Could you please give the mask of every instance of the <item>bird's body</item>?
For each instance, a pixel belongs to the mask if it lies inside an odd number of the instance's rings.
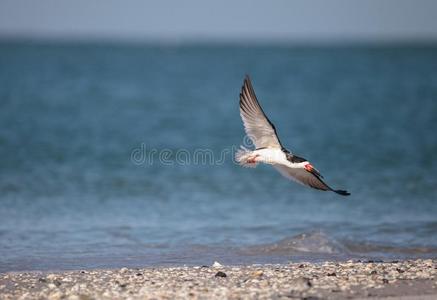
[[[302,161],[292,161],[287,158],[287,153],[281,149],[277,148],[262,148],[251,151],[247,149],[243,148],[237,153],[239,153],[238,158],[242,154],[247,155],[245,159],[241,160],[243,166],[251,167],[255,167],[258,163],[262,163],[269,164],[275,166],[281,166],[289,168],[303,168],[306,163],[308,163],[306,160]]]
[[[327,191],[332,191],[342,195],[350,195],[347,191],[341,190],[335,190],[328,186],[322,179],[320,172],[316,169],[305,159],[293,154],[282,146],[277,135],[275,126],[267,117],[263,111],[257,99],[251,83],[249,77],[246,76],[240,95],[240,114],[243,121],[246,133],[255,145],[256,150],[250,150],[243,147],[236,153],[236,161],[241,165],[245,167],[255,167],[260,163],[270,164],[276,169],[285,177],[307,186],[320,190]]]

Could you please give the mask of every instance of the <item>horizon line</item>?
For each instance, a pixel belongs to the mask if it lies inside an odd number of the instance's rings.
[[[428,37],[403,38],[370,37],[366,38],[285,38],[252,38],[192,37],[176,38],[144,36],[145,37],[131,37],[109,36],[101,35],[97,36],[91,35],[72,35],[66,36],[50,35],[4,34],[0,33],[0,43],[19,43],[42,44],[99,44],[122,45],[140,45],[173,46],[208,45],[250,46],[270,46],[307,47],[332,47],[377,46],[437,46],[437,37],[430,38]]]

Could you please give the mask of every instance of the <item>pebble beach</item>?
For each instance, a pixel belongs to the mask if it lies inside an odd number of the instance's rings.
[[[437,299],[437,260],[424,260],[395,261],[391,262],[357,261],[314,263],[293,263],[277,265],[225,266],[217,262],[208,266],[142,268],[129,269],[125,268],[109,270],[85,270],[54,272],[34,272],[6,273],[0,274],[0,299],[177,299],[298,299]]]

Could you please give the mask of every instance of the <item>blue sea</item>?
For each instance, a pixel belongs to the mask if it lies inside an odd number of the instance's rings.
[[[428,46],[318,47],[259,45],[165,45],[93,43],[47,43],[1,41],[0,46],[0,272],[27,270],[53,270],[155,266],[210,265],[216,260],[223,264],[284,263],[291,261],[360,260],[393,260],[437,256],[437,47]],[[232,153],[242,144],[247,143],[239,114],[238,97],[245,73],[250,75],[257,95],[265,111],[277,128],[282,143],[295,154],[309,159],[331,186],[352,192],[350,197],[310,189],[286,180],[270,166],[260,166],[255,169],[242,168],[234,163]]]

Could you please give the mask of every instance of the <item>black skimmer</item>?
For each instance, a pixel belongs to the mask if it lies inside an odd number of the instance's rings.
[[[258,101],[251,83],[250,78],[246,75],[240,95],[240,113],[244,126],[247,135],[256,147],[253,151],[242,146],[236,153],[236,161],[241,165],[245,167],[256,167],[258,163],[264,163],[272,165],[275,168],[285,177],[302,184],[323,191],[331,191],[344,196],[350,195],[350,193],[344,190],[337,190],[333,189],[324,182],[320,173],[309,161],[296,155],[284,148],[279,139],[275,127],[265,114]]]

